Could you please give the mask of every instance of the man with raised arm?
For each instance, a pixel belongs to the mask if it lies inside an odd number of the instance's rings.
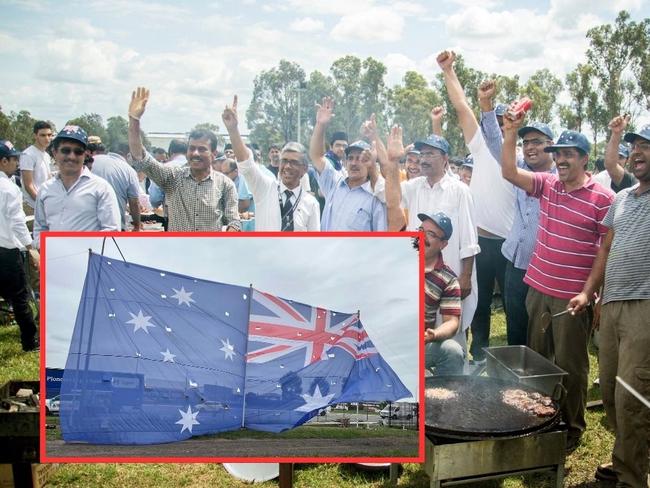
[[[615,117],[609,124],[611,132],[610,138],[606,147],[604,160],[605,166],[605,170],[597,174],[594,179],[605,187],[609,187],[616,193],[632,186],[636,183],[635,177],[626,168],[627,161],[629,156],[629,151],[627,147],[621,143],[622,134],[629,121],[630,117],[628,114]]]
[[[347,177],[336,170],[325,156],[324,145],[324,136],[326,128],[334,115],[333,110],[334,105],[331,98],[324,97],[321,105],[317,105],[316,123],[310,143],[309,154],[318,175],[318,182],[326,201],[321,221],[321,231],[385,231],[387,227],[385,204],[374,195],[371,183],[372,174],[375,170],[375,158],[372,154],[370,145],[364,141],[358,141],[351,144],[345,149],[345,166]]]
[[[139,87],[132,94],[129,110],[129,147],[135,169],[143,172],[165,192],[169,213],[169,231],[221,231],[223,226],[227,226],[227,231],[240,231],[237,192],[234,183],[225,175],[212,169],[212,163],[217,145],[217,137],[209,130],[195,130],[190,133],[187,152],[188,165],[184,167],[163,165],[144,149],[140,136],[140,119],[144,113],[149,94],[147,89]]]
[[[516,147],[517,131],[523,124],[523,115],[514,120],[504,116],[504,136],[502,156],[502,174],[504,178],[540,200],[540,215],[536,245],[524,280],[530,287],[526,301],[529,318],[528,331],[528,346],[553,361],[568,374],[565,381],[567,396],[562,408],[563,418],[568,427],[567,449],[571,451],[577,447],[586,425],[584,416],[588,382],[589,362],[587,347],[592,325],[585,314],[577,315],[567,314],[554,318],[550,325],[544,321],[543,314],[556,314],[567,309],[571,298],[581,291],[592,267],[602,239],[608,230],[602,223],[613,200],[614,192],[597,184],[586,170],[591,145],[583,134],[573,131],[563,131],[555,145],[545,147],[545,152],[554,152],[558,174],[528,171],[516,165]]]
[[[282,149],[279,156],[278,179],[254,162],[252,151],[245,146],[238,129],[237,96],[235,95],[232,106],[226,106],[221,117],[229,135],[240,172],[245,179],[252,194],[256,209],[255,222],[255,231],[320,231],[320,207],[315,197],[300,187],[301,178],[306,174],[308,166],[304,147],[296,142],[289,142]]]

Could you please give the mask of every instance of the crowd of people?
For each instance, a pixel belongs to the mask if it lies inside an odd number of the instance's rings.
[[[600,384],[607,417],[617,436],[611,463],[599,466],[595,476],[633,487],[646,486],[650,412],[615,380],[618,375],[645,397],[650,397],[650,200],[650,126],[626,132],[630,116],[621,114],[612,120],[601,173],[595,175],[587,170],[592,147],[584,133],[566,129],[557,136],[545,121],[528,120],[513,104],[495,104],[496,83],[490,79],[477,86],[481,117],[477,120],[454,70],[455,53],[444,50],[437,59],[469,153],[454,158],[442,129],[445,113],[439,106],[431,109],[431,136],[405,144],[401,128],[395,125],[383,139],[373,114],[361,127],[358,137],[328,130],[335,115],[335,102],[327,96],[316,106],[315,125],[308,148],[294,141],[270,145],[265,166],[258,146],[246,143],[240,133],[236,95],[221,117],[230,142],[222,149],[214,132],[194,129],[186,141],[173,140],[168,149],[144,149],[140,128],[150,91],[137,87],[128,106],[128,146],[107,152],[100,139],[71,124],[54,136],[50,123],[38,122],[34,127],[34,144],[20,152],[8,140],[0,141],[0,237],[1,295],[13,303],[24,351],[38,349],[35,324],[27,308],[26,258],[37,270],[39,237],[43,231],[141,231],[144,220],[158,220],[168,231],[420,231],[413,246],[425,248],[425,367],[435,374],[462,374],[470,363],[481,365],[490,342],[490,324],[495,285],[502,295],[509,345],[528,345],[567,372],[562,416],[568,430],[567,450],[575,450],[586,427],[585,414],[589,365],[587,348],[595,317],[601,317]],[[570,310],[547,324],[543,316]]]

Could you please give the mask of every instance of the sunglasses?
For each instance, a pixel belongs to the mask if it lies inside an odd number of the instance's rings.
[[[59,152],[66,156],[74,152],[75,156],[80,156],[84,154],[86,149],[78,147],[73,148],[69,147],[63,147],[59,149]]]

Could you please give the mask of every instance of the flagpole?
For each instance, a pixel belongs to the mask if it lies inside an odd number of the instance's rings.
[[[244,428],[245,427],[246,397],[247,359],[246,359],[248,351],[250,319],[253,290],[252,282],[249,286],[249,293],[248,322],[246,332],[246,336],[244,356],[244,378],[243,401],[241,427]]]
[[[81,337],[79,339],[78,350],[77,354],[76,369],[77,373],[75,376],[75,383],[74,388],[77,389],[79,382],[79,376],[78,372],[80,371],[80,365],[81,351],[83,340],[83,327],[80,332]],[[79,316],[84,317],[85,315],[86,302],[84,301],[81,305],[81,311],[76,315]],[[88,256],[88,264],[89,266],[92,249],[89,248],[88,251],[89,255]],[[84,291],[86,287],[87,276],[84,282]]]

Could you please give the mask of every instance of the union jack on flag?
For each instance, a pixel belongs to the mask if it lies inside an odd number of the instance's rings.
[[[252,307],[249,324],[249,340],[263,345],[247,353],[246,360],[250,363],[265,363],[282,357],[299,350],[304,350],[304,366],[333,357],[332,348],[339,347],[348,353],[357,361],[377,352],[361,325],[357,314],[344,314],[285,300],[272,295],[254,290]]]

